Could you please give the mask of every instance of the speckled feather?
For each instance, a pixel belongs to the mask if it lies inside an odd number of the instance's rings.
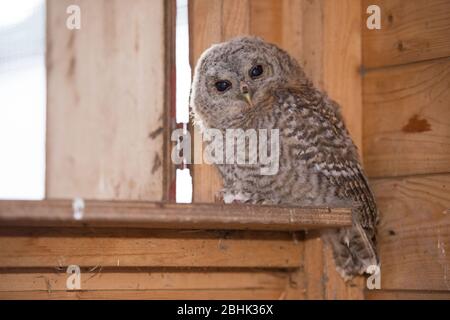
[[[295,60],[282,50],[258,38],[244,37],[211,47],[200,58],[195,71],[191,96],[191,105],[194,122],[201,128],[216,128],[223,131],[229,128],[280,129],[280,160],[278,173],[274,175],[260,175],[259,165],[217,165],[224,180],[223,198],[226,202],[237,201],[253,203],[282,204],[304,206],[312,205],[353,206],[353,227],[326,232],[323,237],[332,245],[338,272],[346,279],[364,272],[368,266],[378,263],[375,238],[378,213],[374,199],[359,161],[357,151],[345,126],[339,111],[339,106],[311,83]],[[242,98],[239,89],[239,83],[247,83],[252,94],[253,107],[249,107]],[[248,71],[254,64],[261,64],[265,70],[263,76],[257,79],[249,78]],[[220,79],[226,79],[233,85],[226,93],[218,92],[213,84]]]

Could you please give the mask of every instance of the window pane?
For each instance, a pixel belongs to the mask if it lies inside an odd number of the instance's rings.
[[[186,125],[189,121],[189,99],[191,79],[191,70],[189,62],[189,36],[188,13],[188,0],[177,0],[176,38],[176,119],[177,123],[185,123],[184,127],[186,131]],[[184,168],[176,170],[176,202],[181,203],[192,203],[192,180],[189,168]]]
[[[45,46],[45,0],[2,0],[0,4],[0,199],[40,199],[44,197],[45,189],[45,115],[46,93]]]

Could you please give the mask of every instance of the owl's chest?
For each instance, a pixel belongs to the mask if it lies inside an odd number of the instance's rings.
[[[302,110],[293,108],[293,102],[282,104],[274,108],[272,113],[260,117],[257,122],[253,124],[255,128],[265,128],[264,133],[257,129],[259,138],[268,135],[264,141],[259,140],[257,145],[258,161],[255,165],[227,165],[219,167],[224,179],[225,193],[229,195],[227,199],[233,199],[240,201],[258,202],[262,199],[272,203],[301,203],[307,205],[315,205],[318,199],[322,199],[333,192],[333,188],[326,185],[327,181],[320,176],[314,167],[307,163],[308,158],[304,155],[318,155],[322,152],[313,138],[315,130],[323,124],[318,119],[302,114]],[[261,169],[268,167],[272,169],[262,173]],[[259,157],[267,152],[268,157]]]
[[[305,196],[315,197],[319,189],[318,181],[312,178],[313,172],[311,172],[303,161],[299,161],[294,155],[297,151],[295,147],[296,144],[291,137],[286,137],[285,132],[280,129],[278,146],[269,151],[270,155],[266,160],[252,165],[246,164],[241,165],[235,164],[224,165],[218,166],[223,178],[224,184],[224,198],[225,202],[281,203],[287,203],[292,202],[297,198],[296,195],[302,194]],[[277,156],[273,155],[278,150]],[[262,160],[259,156],[257,160]],[[262,151],[258,148],[258,152]]]
[[[315,205],[319,195],[323,190],[316,175],[309,173],[307,169],[301,166],[294,167],[280,159],[280,166],[278,172],[273,175],[262,175],[256,170],[250,169],[243,166],[229,166],[221,169],[224,183],[223,196],[225,203],[238,202],[243,202],[267,204],[294,204]]]

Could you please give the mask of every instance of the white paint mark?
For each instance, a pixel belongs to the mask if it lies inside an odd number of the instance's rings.
[[[75,198],[72,203],[73,213],[73,218],[78,221],[83,219],[85,206],[84,200],[81,198]]]

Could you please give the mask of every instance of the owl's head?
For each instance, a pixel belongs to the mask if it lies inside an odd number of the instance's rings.
[[[224,43],[213,45],[202,54],[196,66],[191,91],[190,106],[194,116],[194,121],[201,127],[217,128],[222,129],[237,125],[251,114],[257,114],[262,105],[266,105],[274,96],[277,90],[297,87],[306,81],[304,74],[295,60],[288,55],[285,51],[256,37],[239,37]]]

